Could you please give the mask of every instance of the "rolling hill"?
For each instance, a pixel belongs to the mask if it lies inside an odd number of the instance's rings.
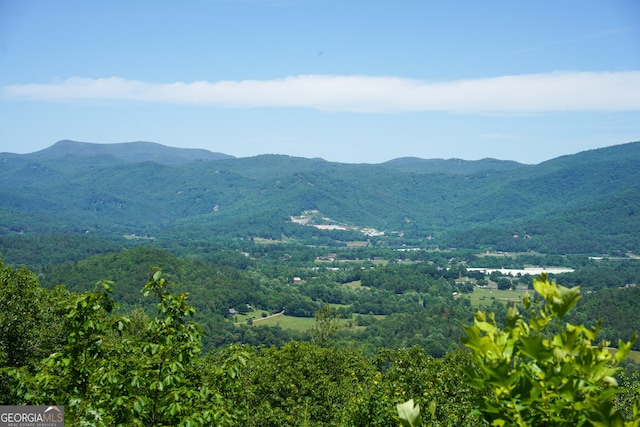
[[[173,240],[262,237],[273,238],[322,239],[339,243],[359,237],[361,228],[374,228],[385,233],[384,238],[398,244],[427,242],[444,247],[485,248],[572,253],[611,253],[640,252],[640,141],[564,156],[534,166],[492,159],[475,161],[403,158],[380,164],[348,164],[280,155],[237,158],[204,150],[179,149],[152,143],[93,144],[61,141],[46,150],[24,155],[0,153],[0,234],[82,233],[117,239],[129,233]],[[306,211],[315,211],[330,224],[338,224],[347,230],[327,230],[295,224],[290,219]]]
[[[169,147],[157,143],[141,141],[112,144],[99,144],[66,140],[61,140],[47,149],[24,155],[33,160],[44,160],[63,159],[77,157],[111,156],[119,160],[130,163],[135,163],[147,161],[151,161],[163,164],[179,164],[201,159],[211,160],[228,159],[235,157],[220,153],[216,153],[202,149],[188,149]]]

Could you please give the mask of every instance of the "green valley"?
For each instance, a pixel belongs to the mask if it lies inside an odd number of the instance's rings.
[[[399,425],[397,405],[415,399],[428,426],[480,426],[511,412],[490,396],[504,394],[495,373],[512,365],[492,358],[502,338],[512,340],[522,363],[508,378],[520,378],[517,388],[538,381],[529,375],[527,362],[534,359],[572,379],[576,371],[600,374],[592,388],[617,420],[637,420],[633,407],[639,403],[640,367],[625,352],[640,349],[633,335],[640,329],[638,282],[640,271],[640,142],[574,154],[532,166],[492,159],[474,161],[403,158],[376,165],[331,163],[323,160],[270,155],[245,158],[138,143],[107,146],[61,141],[48,149],[27,155],[0,153],[0,388],[4,404],[60,404],[73,425],[121,425],[378,426]],[[599,358],[591,367],[578,366],[577,355]],[[583,391],[559,387],[551,392],[583,397]],[[551,344],[537,337],[560,334]],[[531,405],[530,417],[543,416]],[[544,331],[547,320],[555,329]]]
[[[371,240],[373,244],[406,245],[526,251],[563,254],[580,253],[621,255],[629,251],[640,253],[637,214],[640,204],[640,143],[632,143],[566,156],[536,165],[504,164],[496,161],[451,163],[445,160],[429,162],[392,162],[378,165],[333,163],[322,160],[270,155],[247,158],[180,158],[178,153],[166,161],[166,150],[135,160],[136,156],[115,155],[93,144],[64,141],[38,153],[21,155],[1,154],[0,231],[4,237],[20,234],[84,233],[112,240],[128,235],[151,237],[165,242],[180,241],[259,238],[279,240],[285,237],[303,243],[340,246],[348,241]],[[311,210],[341,226],[332,228],[306,227],[290,220]],[[373,235],[362,234],[362,230],[377,230]]]

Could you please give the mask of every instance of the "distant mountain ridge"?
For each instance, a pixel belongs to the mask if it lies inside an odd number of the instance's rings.
[[[152,142],[141,141],[110,144],[102,144],[62,140],[43,150],[24,155],[34,159],[57,159],[70,156],[101,156],[108,155],[126,162],[136,162],[151,161],[163,164],[180,164],[195,160],[211,160],[230,159],[235,157],[226,154],[208,151],[204,149],[180,148],[171,147]]]
[[[237,157],[218,152],[212,152],[206,149],[184,148],[172,147],[152,142],[142,141],[103,144],[65,140],[61,140],[49,147],[39,151],[22,155],[34,160],[47,159],[61,159],[69,156],[80,157],[111,156],[118,160],[135,163],[145,161],[151,161],[162,164],[171,165],[185,163],[196,160],[218,160],[233,159]],[[415,157],[405,157],[389,160],[379,165],[403,172],[420,173],[473,173],[488,170],[496,171],[514,169],[524,165],[514,161],[489,158],[472,161],[455,158],[447,159],[426,159]],[[253,158],[271,157],[273,158],[298,159],[327,162],[320,158],[309,159],[284,155],[260,155]]]
[[[490,170],[494,171],[507,170],[518,168],[525,165],[515,161],[501,160],[488,158],[472,161],[455,158],[447,159],[425,159],[414,157],[404,157],[395,159],[382,163],[383,166],[406,172],[419,173],[473,173]]]
[[[351,229],[373,228],[385,232],[385,238],[395,239],[396,243],[419,244],[426,241],[444,247],[488,247],[506,250],[576,253],[640,252],[640,141],[564,156],[534,166],[491,159],[476,161],[403,158],[380,164],[349,164],[281,155],[266,155],[244,158],[226,156],[209,159],[199,150],[174,149],[151,143],[93,144],[62,141],[47,149],[26,155],[0,153],[0,234],[70,232],[95,234],[122,238],[123,234],[151,235],[160,239],[199,239],[264,237],[278,240],[284,236],[333,244],[360,238],[356,233],[321,230],[292,223],[291,218],[309,210]]]

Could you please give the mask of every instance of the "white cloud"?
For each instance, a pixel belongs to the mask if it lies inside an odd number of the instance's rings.
[[[100,79],[70,78],[60,83],[11,85],[2,88],[5,96],[41,101],[97,101],[106,100],[160,103],[213,105],[228,108],[275,107],[298,107],[329,111],[372,113],[388,113],[408,111],[439,111],[463,113],[486,112],[595,111],[640,110],[640,71],[620,72],[559,72],[440,82],[430,82],[392,77],[313,75],[302,75],[273,80],[253,80],[209,82],[205,81],[168,83],[158,84],[113,77]]]

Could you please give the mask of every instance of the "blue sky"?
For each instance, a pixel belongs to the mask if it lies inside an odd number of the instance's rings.
[[[18,153],[39,151],[62,139],[101,143],[145,140],[176,147],[201,148],[241,157],[273,153],[351,163],[377,163],[399,157],[478,159],[488,157],[536,163],[565,154],[640,140],[640,3],[636,0],[525,1],[247,0],[136,1],[0,0],[0,151]]]

